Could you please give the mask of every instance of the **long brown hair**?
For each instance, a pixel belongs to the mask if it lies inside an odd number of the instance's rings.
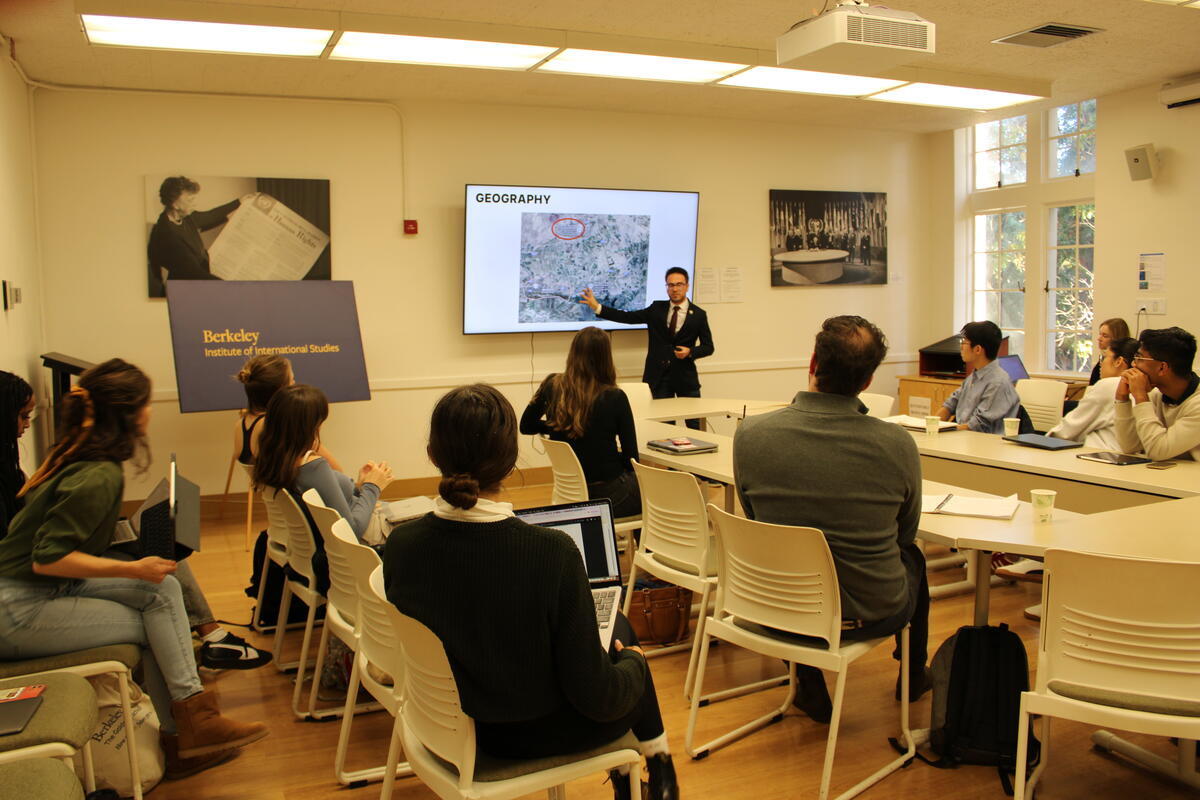
[[[321,426],[328,416],[328,402],[321,389],[303,384],[295,384],[277,390],[268,404],[253,472],[253,482],[259,488],[292,489],[295,484],[299,460],[314,446]]]
[[[141,369],[115,357],[83,372],[75,387],[61,399],[58,421],[58,437],[50,449],[44,462],[26,482],[18,496],[23,496],[71,464],[81,461],[103,461],[124,462],[140,451],[143,455],[138,466],[143,472],[149,463],[149,452],[144,432],[139,429],[139,421],[143,408],[150,402],[151,382]]]
[[[264,413],[270,400],[279,389],[287,385],[292,375],[292,368],[289,359],[276,355],[260,355],[248,359],[236,376],[237,380],[243,384],[247,399],[247,411],[254,414]]]
[[[1116,340],[1130,338],[1130,330],[1127,322],[1122,318],[1111,318],[1101,322],[1100,327],[1108,327],[1111,339]]]
[[[427,454],[443,476],[439,486],[439,495],[449,503],[457,508],[470,509],[476,505],[480,492],[493,492],[514,469],[518,455],[518,429],[516,415],[509,401],[493,386],[481,383],[459,387],[450,391],[439,400],[432,413]]]
[[[595,326],[582,328],[573,338],[568,354],[565,371],[548,379],[539,391],[549,391],[546,413],[547,423],[552,429],[566,433],[571,438],[583,437],[596,399],[606,391],[616,387],[616,374],[609,335]]]

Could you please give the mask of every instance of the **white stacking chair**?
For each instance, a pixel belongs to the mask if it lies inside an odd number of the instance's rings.
[[[858,395],[858,399],[868,408],[868,415],[874,417],[881,418],[892,416],[892,412],[895,402],[895,398],[887,395],[873,393],[863,392]]]
[[[313,679],[306,709],[299,709],[300,683],[295,684],[293,695],[293,711],[300,718],[324,719],[344,716],[343,707],[316,709],[317,695],[330,637],[335,636],[353,652],[357,650],[359,635],[358,616],[359,601],[354,564],[360,559],[367,567],[362,573],[365,577],[381,562],[374,550],[359,543],[348,523],[342,530],[348,537],[337,535],[337,522],[342,521],[340,514],[335,510],[326,506],[315,489],[309,489],[302,497],[324,543],[329,567],[330,586],[326,596],[326,613],[315,662]],[[378,710],[379,704],[364,704],[352,707],[355,711]],[[346,783],[360,778],[350,778]],[[342,769],[339,761],[336,769]]]
[[[690,642],[647,650],[647,658],[687,650],[691,651],[684,687],[684,697],[690,700],[699,650],[710,600],[716,587],[716,554],[710,531],[703,492],[696,477],[690,473],[650,467],[635,461],[634,465],[642,498],[642,532],[639,545],[633,559],[622,613],[629,615],[637,577],[640,570],[698,594],[700,611],[695,632]],[[779,683],[778,678],[741,688],[748,691]]]
[[[581,465],[574,451],[568,443],[542,437],[547,455],[550,459],[553,476],[552,504],[582,502],[589,499],[586,479]],[[641,517],[635,515],[614,520],[619,543],[623,551],[627,548],[632,531],[641,528]]]
[[[421,623],[400,613],[385,598],[381,567],[370,576],[371,590],[383,601],[403,654],[404,702],[400,710],[402,744],[415,774],[440,798],[476,798],[480,800],[507,800],[547,789],[550,800],[565,800],[565,783],[599,772],[628,765],[631,796],[640,797],[641,756],[631,732],[614,742],[586,753],[524,761],[492,759],[477,751],[474,721],[462,710],[458,691],[444,648],[436,635]],[[390,798],[390,786],[387,782],[380,800]],[[391,749],[395,750],[401,742],[394,736]]]
[[[288,524],[287,519],[274,501],[274,490],[259,493],[267,513],[267,537],[263,560],[260,566],[260,579],[255,610],[255,618],[251,620],[251,629],[259,633],[275,632],[275,625],[258,625],[260,611],[264,602],[268,568],[270,563],[275,563],[280,569],[285,569],[288,563]],[[276,652],[274,662],[280,671],[288,671],[292,668],[282,664]]]
[[[1035,430],[1044,432],[1050,430],[1061,422],[1063,415],[1063,406],[1068,385],[1060,380],[1032,379],[1017,380],[1015,388],[1021,403],[1029,415]]]
[[[326,623],[328,629],[336,611],[353,606],[354,658],[344,708],[340,709],[342,720],[335,757],[335,774],[340,784],[356,786],[372,781],[413,774],[406,763],[398,763],[397,753],[390,753],[386,765],[347,772],[344,767],[354,715],[358,712],[383,708],[397,718],[401,701],[402,667],[398,644],[395,640],[385,608],[386,600],[382,601],[369,589],[370,575],[380,567],[379,556],[370,548],[359,544],[348,522],[339,518],[333,522],[325,540],[330,567],[331,585]],[[366,669],[369,663],[393,677],[393,685],[380,682]],[[355,702],[361,685],[379,702],[370,704],[359,704]],[[354,600],[343,596],[341,590],[348,586],[352,589]]]
[[[269,511],[272,507],[285,526],[287,534],[287,557],[288,575],[284,581],[275,632],[273,655],[280,671],[297,669],[294,698],[298,698],[307,671],[309,650],[316,621],[316,609],[325,603],[325,598],[316,589],[317,581],[312,565],[312,558],[316,551],[315,537],[316,535],[296,501],[288,491],[267,488],[261,493]],[[281,663],[283,640],[293,596],[300,598],[308,607],[299,657],[295,662]],[[292,576],[305,578],[306,584]]]
[[[702,758],[718,748],[783,718],[796,695],[795,664],[803,664],[836,673],[832,712],[819,793],[820,800],[828,797],[849,664],[892,636],[842,645],[840,597],[835,564],[823,534],[818,529],[769,524],[731,515],[709,503],[708,510],[714,526],[718,552],[718,585],[715,611],[706,624],[685,740],[685,751],[693,758]],[[700,746],[693,742],[710,642],[713,637],[789,663],[789,688],[781,706],[764,715]],[[909,629],[906,625],[901,636],[901,678],[900,729],[907,751],[837,797],[841,800],[855,796],[912,760],[917,748],[909,726]],[[821,641],[810,644],[771,633],[768,628]]]
[[[616,386],[625,393],[636,416],[639,416],[638,411],[647,409],[653,398],[648,384],[640,381],[636,382],[619,382]]]
[[[1195,742],[1200,736],[1200,609],[1194,601],[1200,580],[1200,564],[1143,560],[1052,549],[1045,552],[1041,627],[1035,689],[1021,694],[1014,800],[1030,796],[1048,762],[1051,716],[1180,740],[1176,764],[1101,730],[1092,739],[1102,749],[1122,753],[1154,771],[1200,789],[1195,760]],[[1027,750],[1031,715],[1041,715],[1041,759],[1026,784]]]

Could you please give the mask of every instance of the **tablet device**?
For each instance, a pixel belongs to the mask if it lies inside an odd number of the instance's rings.
[[[1062,450],[1082,447],[1082,443],[1066,439],[1061,439],[1039,434],[1020,434],[1013,436],[1003,436],[1004,440],[1027,446],[1049,450]]]
[[[1107,464],[1124,466],[1127,465],[1146,464],[1151,462],[1151,459],[1139,456],[1134,456],[1118,453],[1100,451],[1102,452],[1084,453],[1078,454],[1077,458],[1094,461]]]
[[[17,734],[24,730],[30,720],[41,704],[43,698],[39,696],[34,696],[2,703],[0,703],[0,736]]]

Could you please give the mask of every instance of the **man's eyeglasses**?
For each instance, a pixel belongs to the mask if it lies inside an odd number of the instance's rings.
[[[688,286],[686,282],[668,282],[666,284],[667,288],[679,288]]]
[[[1140,355],[1140,354],[1133,357],[1132,361],[1135,362],[1141,361],[1156,362],[1161,360],[1146,356]]]

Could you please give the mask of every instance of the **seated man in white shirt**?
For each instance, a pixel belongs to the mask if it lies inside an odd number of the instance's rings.
[[[1123,372],[1115,394],[1115,429],[1120,450],[1127,453],[1143,452],[1153,460],[1177,458],[1200,459],[1200,396],[1197,392],[1200,379],[1191,369],[1197,349],[1194,336],[1179,327],[1144,330],[1139,337],[1140,347],[1132,368]]]
[[[1048,432],[1050,436],[1082,442],[1089,446],[1112,450],[1121,450],[1115,431],[1115,397],[1122,373],[1131,368],[1140,347],[1138,340],[1133,338],[1110,339],[1108,347],[1103,350],[1098,365],[1098,381],[1088,388],[1076,407],[1066,414],[1060,423]]]

